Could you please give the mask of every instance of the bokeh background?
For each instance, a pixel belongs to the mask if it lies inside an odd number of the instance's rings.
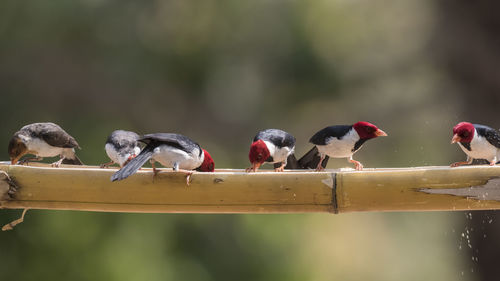
[[[256,131],[266,128],[282,128],[297,137],[297,155],[309,150],[308,138],[326,125],[371,121],[387,132],[389,137],[370,141],[354,156],[368,167],[398,167],[429,165],[446,165],[466,158],[457,146],[450,144],[452,126],[466,120],[499,128],[498,107],[500,103],[500,30],[499,3],[494,1],[436,0],[326,0],[312,1],[274,0],[242,1],[214,0],[194,1],[162,0],[140,1],[124,0],[21,1],[7,0],[0,1],[0,142],[4,144],[0,159],[8,160],[6,148],[10,136],[24,124],[45,121],[57,122],[76,138],[83,148],[78,154],[87,165],[107,162],[103,147],[107,136],[114,129],[129,129],[139,133],[176,132],[191,136],[212,153],[217,167],[246,168],[248,147]],[[495,212],[374,213],[345,214],[249,215],[120,214],[32,210],[14,231],[0,233],[0,280],[385,280],[497,280],[500,247],[498,222]],[[20,211],[0,211],[0,224],[18,218]],[[329,161],[330,169],[350,166],[344,159]]]

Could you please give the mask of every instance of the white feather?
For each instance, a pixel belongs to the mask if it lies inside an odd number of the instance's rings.
[[[470,158],[477,159],[485,159],[489,161],[498,160],[500,155],[498,148],[488,142],[487,139],[481,136],[475,131],[474,137],[470,143],[470,151],[464,147],[461,143],[458,143],[460,147]]]
[[[269,151],[271,156],[273,157],[273,162],[271,163],[278,163],[285,162],[288,156],[294,151],[294,147],[290,148],[285,146],[281,148],[277,147],[272,143],[268,141],[264,141]]]
[[[352,149],[354,148],[356,142],[361,139],[355,129],[351,129],[343,138],[339,139],[335,137],[331,137],[325,141],[326,145],[316,145],[318,150],[321,154],[326,155],[333,158],[347,158],[353,155]]]
[[[203,163],[204,157],[204,153],[201,153],[200,157],[200,150],[196,149],[190,153],[184,151],[167,145],[160,145],[154,149],[152,159],[160,163],[164,166],[168,168],[173,168],[176,163],[178,163],[180,169],[191,170],[198,168]]]

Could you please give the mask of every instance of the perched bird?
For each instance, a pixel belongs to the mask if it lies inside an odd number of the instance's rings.
[[[466,164],[472,164],[473,159],[486,159],[491,165],[495,165],[500,159],[500,135],[498,131],[487,126],[476,124],[472,124],[468,122],[460,122],[453,129],[453,137],[450,143],[458,143],[460,147],[467,155],[467,161],[462,162],[458,162],[451,164],[451,167],[457,167]]]
[[[154,176],[158,172],[155,167],[155,162],[159,162],[164,166],[169,168],[172,167],[174,171],[185,173],[187,175],[186,180],[189,185],[191,175],[195,169],[204,172],[214,172],[214,161],[208,152],[200,147],[200,145],[189,138],[180,134],[166,133],[157,133],[153,134],[148,134],[138,139],[147,145],[144,148],[136,157],[132,159],[122,168],[111,177],[111,181],[115,181],[124,179],[133,174],[149,160],[151,161],[153,168]]]
[[[356,170],[363,170],[363,165],[359,162],[352,159],[353,155],[367,140],[381,136],[388,136],[385,132],[379,129],[373,124],[366,122],[358,122],[352,125],[337,125],[327,127],[319,131],[310,138],[309,142],[316,145],[298,161],[300,168],[321,170],[325,168],[329,157],[336,158],[348,158],[348,161],[355,164]]]
[[[105,150],[107,154],[111,161],[107,163],[101,165],[101,168],[104,168],[115,163],[122,167],[129,161],[140,153],[141,150],[138,144],[139,135],[134,132],[121,130],[114,130],[108,138],[105,145]]]
[[[16,164],[20,158],[26,154],[32,154],[37,157],[26,158],[21,163],[26,163],[29,161],[39,161],[43,159],[43,157],[51,157],[60,156],[60,160],[51,164],[52,166],[59,167],[61,163],[63,164],[84,165],[75,154],[75,148],[80,148],[75,139],[66,132],[59,126],[53,123],[34,123],[22,127],[19,131],[14,134],[9,143],[8,150],[12,164]]]
[[[250,147],[249,158],[252,166],[246,169],[248,172],[253,171],[257,171],[262,164],[266,162],[274,164],[275,171],[282,172],[286,166],[288,157],[292,157],[294,152],[296,139],[290,134],[284,131],[277,129],[267,129],[261,131],[254,137],[253,142]]]

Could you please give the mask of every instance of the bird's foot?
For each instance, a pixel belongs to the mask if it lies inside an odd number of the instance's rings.
[[[464,165],[470,164],[471,163],[464,161],[460,161],[462,162],[456,162],[451,164],[450,167],[458,167]]]
[[[324,170],[323,166],[320,164],[316,167],[315,171],[319,172]]]
[[[490,166],[495,166],[497,161],[495,160],[489,163]]]
[[[257,171],[261,165],[262,164],[256,163],[252,163],[252,166],[250,167],[245,169],[246,172],[257,172]]]
[[[350,159],[349,162],[354,163],[355,165],[355,170],[359,171],[363,170],[364,166],[358,161]]]
[[[110,162],[101,164],[100,167],[101,169],[106,168],[110,167],[109,166],[114,164],[114,162],[112,161]]]
[[[276,168],[275,167],[275,172],[284,172],[285,164],[281,165],[280,167]]]
[[[189,170],[179,169],[173,171],[177,172],[182,173],[186,175],[186,185],[189,186],[191,182],[192,175],[194,172]]]
[[[65,158],[61,158],[61,159],[51,164],[52,168],[53,167],[59,168],[61,164],[64,159]]]

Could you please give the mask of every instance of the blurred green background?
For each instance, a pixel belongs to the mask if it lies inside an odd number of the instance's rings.
[[[11,134],[27,123],[47,121],[58,123],[78,140],[83,149],[77,153],[87,165],[107,162],[103,144],[111,130],[126,129],[140,133],[176,132],[188,135],[202,144],[213,155],[217,168],[246,168],[249,143],[259,129],[279,127],[296,135],[298,156],[310,149],[307,139],[322,127],[334,124],[350,124],[361,120],[373,122],[390,135],[369,142],[354,156],[368,168],[432,165],[446,165],[466,158],[457,145],[450,145],[451,129],[457,122],[467,120],[499,128],[500,81],[499,3],[494,1],[396,0],[240,1],[218,0],[190,1],[151,0],[147,1],[78,0],[28,1],[5,0],[0,2],[0,100],[2,105],[0,139],[4,146],[0,159],[8,160],[6,147]],[[495,212],[370,213],[334,215],[219,215],[123,214],[32,210],[14,231],[0,233],[0,280],[496,280],[500,249]],[[21,211],[0,211],[1,225],[19,217]],[[332,159],[329,168],[352,167],[344,159]]]

